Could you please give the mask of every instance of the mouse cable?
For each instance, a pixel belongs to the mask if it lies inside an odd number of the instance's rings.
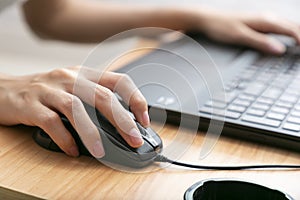
[[[164,162],[169,163],[175,165],[191,168],[209,170],[239,170],[258,169],[300,169],[300,165],[253,165],[235,166],[211,166],[197,165],[180,162],[172,160],[162,155],[157,155],[157,156],[154,160],[154,161],[159,162]]]

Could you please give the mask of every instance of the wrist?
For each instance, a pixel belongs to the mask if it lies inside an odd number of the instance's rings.
[[[174,21],[172,22],[177,24],[177,30],[182,30],[186,32],[189,31],[203,31],[207,25],[211,16],[211,13],[213,13],[213,10],[204,7],[198,8],[182,7],[184,8],[176,8],[170,11],[172,15],[173,20]]]
[[[142,23],[147,26],[159,27],[166,28],[174,30],[190,31],[195,30],[198,25],[202,23],[202,18],[203,18],[201,10],[200,12],[195,12],[195,9],[190,9],[186,7],[182,8],[177,7],[173,7],[171,8],[163,8],[157,9],[154,8],[148,11],[146,15],[149,16],[148,21],[146,19],[146,24],[144,20]]]

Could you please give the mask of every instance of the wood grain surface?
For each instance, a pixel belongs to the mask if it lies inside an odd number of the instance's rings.
[[[118,170],[110,168],[93,158],[82,156],[78,158],[71,158],[62,153],[51,152],[43,149],[34,142],[30,135],[37,129],[23,126],[15,127],[0,127],[0,197],[6,194],[11,196],[11,191],[22,193],[31,200],[33,196],[48,199],[182,199],[185,191],[188,187],[197,181],[212,178],[236,178],[259,183],[287,192],[296,199],[300,199],[299,182],[300,170],[278,171],[251,170],[245,171],[222,171],[194,170],[168,165],[157,165],[141,170]],[[198,164],[215,165],[267,164],[293,164],[300,163],[299,153],[292,152],[250,143],[221,136],[211,153],[205,159],[199,159],[199,154],[205,134],[200,133],[195,135],[192,130],[185,129],[178,132],[178,126],[151,123],[154,129],[158,131],[164,142],[165,147],[168,151],[183,147],[178,144],[178,137],[182,137],[186,143],[192,142],[177,159]]]

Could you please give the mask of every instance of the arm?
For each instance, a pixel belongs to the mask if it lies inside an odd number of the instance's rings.
[[[191,8],[182,7],[178,8],[174,7],[163,8],[139,6],[118,5],[105,2],[86,0],[28,0],[24,5],[24,9],[26,18],[33,30],[40,35],[57,39],[80,42],[99,42],[113,35],[129,29],[144,27],[159,27],[177,30],[202,32],[212,39],[226,43],[232,43],[244,45],[270,53],[281,54],[285,52],[285,45],[265,34],[266,33],[275,33],[287,35],[295,38],[296,42],[300,45],[300,25],[271,15],[257,15],[241,13],[238,14],[226,13],[205,8],[199,8],[195,7]]]
[[[154,7],[121,5],[104,2],[85,0],[30,0],[24,4],[24,9],[26,18],[33,30],[37,32],[57,39],[81,42],[99,42],[113,35],[129,29],[144,27],[163,27],[176,30],[186,30],[189,25],[187,23],[192,20],[186,19],[189,15],[185,11],[176,9],[158,9]]]

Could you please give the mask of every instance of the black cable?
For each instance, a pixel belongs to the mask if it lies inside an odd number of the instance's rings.
[[[198,169],[215,170],[237,170],[256,169],[300,169],[300,165],[253,165],[235,166],[208,166],[189,164],[172,160],[162,155],[158,155],[154,160],[154,161],[159,162],[164,162],[176,165],[185,167]]]

